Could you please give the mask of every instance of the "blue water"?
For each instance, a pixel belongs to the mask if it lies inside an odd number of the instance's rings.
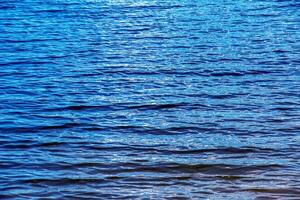
[[[104,0],[0,0],[0,199],[209,199],[213,200],[228,199],[300,199],[300,4],[297,0]]]

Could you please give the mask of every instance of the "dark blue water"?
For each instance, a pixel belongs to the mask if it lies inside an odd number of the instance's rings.
[[[229,199],[300,199],[300,5],[298,0],[134,0],[0,0],[0,199],[195,199],[208,199],[212,200]]]

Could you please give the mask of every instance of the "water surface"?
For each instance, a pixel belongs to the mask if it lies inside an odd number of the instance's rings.
[[[0,6],[0,199],[216,199],[299,199],[300,195],[300,30],[300,3],[295,0],[136,0],[2,0]]]

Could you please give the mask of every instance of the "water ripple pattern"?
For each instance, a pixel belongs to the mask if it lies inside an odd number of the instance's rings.
[[[300,2],[296,0],[71,0],[0,0],[0,199],[169,199],[208,199],[212,200],[229,199],[233,200],[250,199],[300,199]]]

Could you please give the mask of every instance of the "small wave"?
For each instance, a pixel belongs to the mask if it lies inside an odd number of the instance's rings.
[[[175,103],[171,104],[154,104],[142,105],[130,106],[127,108],[132,109],[148,110],[152,110],[169,109],[176,108],[184,106],[188,105],[187,104],[181,103]]]
[[[61,107],[53,108],[48,108],[43,111],[68,111],[68,110],[72,111],[76,111],[93,110],[114,110],[116,109],[116,105],[115,107],[110,106],[106,106],[98,105],[100,106],[94,105],[74,105],[70,106]]]
[[[293,197],[290,195],[294,195],[293,196],[298,198],[300,195],[300,190],[297,188],[250,188],[248,189],[244,189],[244,191],[259,193],[263,193],[276,194],[285,194],[289,196],[289,198]]]
[[[74,179],[70,178],[54,179],[44,179],[40,178],[42,179],[28,179],[20,181],[23,182],[25,184],[31,184],[48,185],[78,185],[93,184],[91,183],[96,184],[104,183],[107,182],[103,179],[85,178],[77,178],[79,179],[73,178]]]
[[[232,175],[240,175],[248,173],[248,174],[256,172],[256,171],[269,170],[269,171],[279,169],[283,167],[282,165],[262,165],[244,166],[236,165],[214,164],[179,164],[175,163],[173,164],[158,164],[151,166],[134,164],[133,166],[120,169],[113,169],[106,171],[109,173],[114,173],[137,172],[142,172],[165,173],[171,174],[184,173],[198,173],[211,174]]]

